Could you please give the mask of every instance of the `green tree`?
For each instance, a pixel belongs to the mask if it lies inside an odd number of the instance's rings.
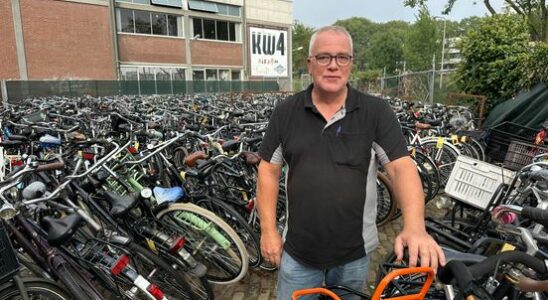
[[[426,7],[422,7],[419,12],[416,22],[411,27],[406,39],[404,47],[404,57],[407,64],[407,68],[416,71],[428,70],[432,68],[432,59],[434,54],[436,53],[438,61],[441,53],[441,42],[442,38],[438,31],[436,22],[430,15]]]
[[[545,0],[505,0],[505,2],[510,9],[517,14],[523,17],[526,21],[533,39],[539,41],[543,41],[548,42],[548,5]],[[429,0],[404,0],[404,4],[411,7],[422,6],[426,4]],[[451,11],[456,1],[457,0],[447,0],[445,9],[442,13],[447,14]],[[486,8],[489,10],[492,15],[496,15],[496,12],[490,3],[490,0],[484,0],[483,2]]]
[[[365,18],[357,17],[347,19],[343,20],[339,20],[333,25],[337,25],[346,28],[352,37],[353,41],[354,61],[354,65],[359,69],[365,69],[367,64],[366,55],[366,50],[369,45],[370,40],[374,33],[376,33],[378,28],[378,24],[371,21]]]
[[[393,32],[386,30],[388,31],[382,31],[373,35],[369,44],[369,46],[366,50],[366,59],[368,63],[368,69],[382,69],[386,66],[387,73],[392,74],[401,66],[401,62],[403,62],[403,49],[404,35],[399,36]]]
[[[497,15],[492,17],[482,19],[479,23],[477,28],[469,30],[463,37],[460,45],[463,61],[457,69],[458,80],[457,85],[463,92],[487,96],[488,100],[487,109],[492,108],[498,101],[509,99],[522,89],[530,85],[526,75],[530,71],[527,70],[531,48],[529,44],[529,35],[526,23],[520,17],[508,15]]]
[[[293,63],[292,70],[293,68],[293,73],[299,75],[307,73],[307,59],[308,55],[309,43],[311,37],[315,29],[307,26],[297,21],[295,21],[292,27],[292,47]]]

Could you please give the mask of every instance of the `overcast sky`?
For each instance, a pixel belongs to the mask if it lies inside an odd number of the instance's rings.
[[[340,19],[346,19],[352,17],[364,17],[373,21],[382,23],[393,20],[402,20],[412,22],[415,20],[418,9],[412,9],[403,5],[404,0],[293,0],[293,11],[294,19],[298,20],[308,26],[316,28],[326,25],[330,25]],[[483,16],[488,13],[482,1],[478,0],[457,0],[453,10],[447,18],[453,20],[460,20],[467,17],[474,16]],[[440,16],[447,0],[429,0],[429,7],[431,15],[436,16]],[[491,4],[497,11],[501,11],[504,0],[490,0]]]

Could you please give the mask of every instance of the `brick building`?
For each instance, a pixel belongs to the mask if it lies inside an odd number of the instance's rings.
[[[290,89],[292,0],[38,0],[0,0],[0,80],[49,80],[53,79],[92,80],[152,80],[156,81],[183,80],[277,80],[282,89]]]

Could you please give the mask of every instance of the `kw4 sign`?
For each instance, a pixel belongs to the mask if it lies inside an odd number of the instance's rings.
[[[287,31],[252,27],[249,27],[250,58],[251,68],[251,76],[276,77],[287,77],[288,74]]]

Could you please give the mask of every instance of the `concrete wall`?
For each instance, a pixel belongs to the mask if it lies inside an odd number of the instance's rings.
[[[246,17],[250,23],[255,21],[262,22],[284,24],[289,27],[293,22],[293,2],[290,0],[246,0]]]
[[[22,22],[29,80],[38,79],[115,79],[114,63],[108,7],[103,5],[84,4],[75,2],[71,2],[47,0],[20,0]]]
[[[14,25],[12,17],[12,8],[10,0],[1,0],[0,3],[0,79],[19,79],[19,73],[14,30]]]

